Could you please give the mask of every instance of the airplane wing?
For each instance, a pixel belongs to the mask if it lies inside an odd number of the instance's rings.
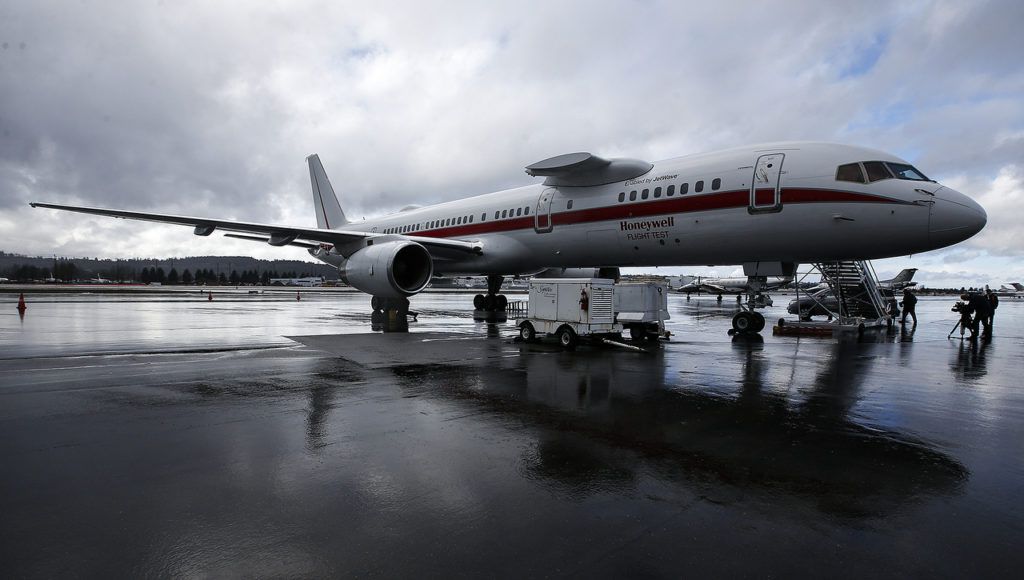
[[[230,232],[238,232],[246,234],[264,234],[267,238],[260,238],[273,246],[296,245],[305,245],[295,243],[298,239],[332,244],[336,246],[384,235],[369,232],[337,230],[243,222],[195,217],[76,206],[62,205],[38,202],[32,202],[29,206],[48,208],[127,219],[192,226],[196,235],[208,236],[218,229]],[[418,236],[402,236],[388,235],[387,238],[404,238],[421,244],[430,249],[455,250],[460,252],[482,254],[482,247],[477,243],[468,241]]]
[[[701,289],[705,292],[710,293],[727,293],[734,292],[727,289],[723,286],[707,283],[706,282],[700,284]]]

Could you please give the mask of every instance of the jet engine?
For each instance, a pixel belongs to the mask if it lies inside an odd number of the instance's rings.
[[[352,254],[339,270],[342,281],[365,293],[375,296],[387,298],[397,298],[408,297],[421,291],[427,286],[433,273],[433,263],[429,252],[420,244],[408,241],[393,241],[369,245]]]

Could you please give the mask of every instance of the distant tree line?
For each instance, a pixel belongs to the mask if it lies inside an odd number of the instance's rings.
[[[29,264],[15,264],[7,267],[0,271],[0,276],[19,282],[43,281],[53,279],[68,282],[80,279],[89,279],[99,276],[112,281],[124,282],[196,285],[245,285],[258,284],[269,285],[274,278],[293,278],[317,276],[322,274],[305,271],[244,270],[240,273],[236,270],[231,270],[230,275],[207,268],[198,269],[194,273],[186,268],[180,273],[173,266],[167,272],[160,266],[144,267],[140,271],[134,268],[128,268],[119,264],[95,273],[80,270],[71,259],[59,258],[54,260],[50,268]]]
[[[265,282],[272,278],[322,276],[329,280],[338,279],[338,270],[330,265],[298,260],[266,260],[243,256],[199,256],[161,259],[147,258],[103,259],[80,257],[27,256],[0,251],[0,277],[25,282],[54,278],[64,281],[87,280],[99,277],[113,281],[138,283],[143,281],[143,270],[148,270],[148,281],[160,281],[158,269],[162,268],[164,273],[162,284],[179,283],[231,284],[231,272],[236,272],[238,284],[247,284]],[[171,270],[176,270],[178,282],[171,282]]]
[[[143,283],[213,285],[245,285],[258,284],[269,285],[274,278],[289,278],[310,277],[315,275],[308,272],[288,271],[282,272],[267,270],[262,271],[254,270],[245,270],[240,273],[236,270],[232,270],[229,275],[209,269],[199,269],[193,274],[189,269],[185,269],[179,276],[178,271],[173,267],[166,274],[162,267],[155,267],[151,268],[143,268],[137,280]]]

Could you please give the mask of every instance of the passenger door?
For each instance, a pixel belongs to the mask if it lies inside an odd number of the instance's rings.
[[[781,211],[782,207],[781,194],[781,183],[782,167],[785,155],[784,153],[761,154],[757,159],[750,188],[750,198],[748,210],[751,213],[764,213]]]
[[[553,224],[551,220],[551,210],[553,199],[557,190],[556,188],[547,188],[541,194],[538,201],[535,213],[535,231],[538,233],[546,233],[551,232],[553,228]]]

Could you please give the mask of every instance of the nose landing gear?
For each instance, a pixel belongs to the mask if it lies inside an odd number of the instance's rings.
[[[757,333],[761,332],[766,326],[766,321],[763,315],[757,312],[756,308],[771,304],[770,299],[760,293],[767,281],[766,276],[748,276],[747,293],[747,299],[745,303],[740,305],[741,310],[734,315],[732,322],[732,328],[729,332],[730,335]],[[736,299],[740,302],[740,295]]]
[[[763,330],[766,324],[764,316],[755,311],[744,311],[739,312],[733,317],[731,334],[742,333],[757,333]]]

